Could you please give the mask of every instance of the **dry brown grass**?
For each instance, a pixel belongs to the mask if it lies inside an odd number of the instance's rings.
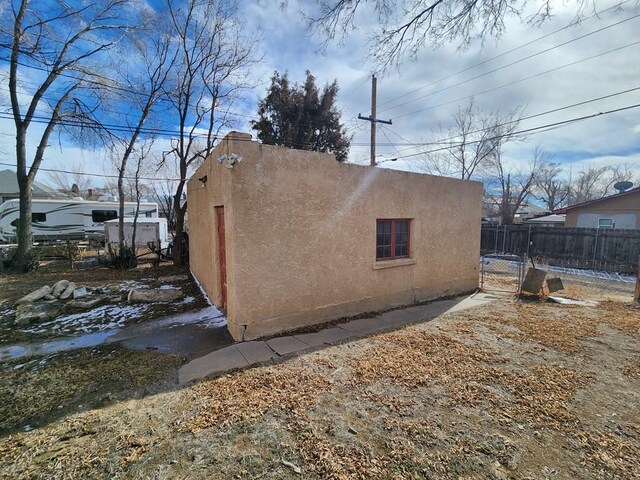
[[[17,428],[33,422],[38,423],[45,421],[51,416],[56,417],[81,404],[111,401],[103,397],[124,392],[128,393],[158,380],[181,363],[177,357],[157,354],[152,352],[123,350],[117,347],[105,347],[92,352],[88,349],[57,355],[45,360],[36,359],[22,362],[25,366],[14,368],[21,363],[2,364],[3,368],[0,372],[0,432]]]
[[[125,408],[115,405],[106,410],[83,413],[34,432],[16,434],[0,442],[0,469],[12,478],[148,477],[153,478],[301,478],[282,462],[283,458],[302,468],[302,478],[326,479],[379,478],[389,479],[430,478],[591,478],[596,479],[639,478],[640,426],[633,419],[635,405],[625,403],[638,379],[618,375],[613,384],[604,382],[612,369],[629,363],[629,356],[614,348],[622,342],[630,348],[638,345],[638,311],[617,303],[588,308],[504,300],[480,309],[460,312],[431,322],[305,355],[281,364],[236,372],[189,387],[184,391],[164,394],[165,399],[132,401]],[[606,418],[593,414],[605,408],[619,415]],[[616,329],[598,329],[600,323],[612,324]],[[600,342],[583,342],[586,337],[600,338]],[[194,459],[208,454],[207,462]]]
[[[295,416],[302,415],[307,408],[316,403],[318,395],[331,389],[332,383],[321,375],[301,368],[290,368],[285,371],[277,366],[258,369],[252,369],[200,383],[192,391],[192,397],[197,407],[197,414],[182,426],[193,433],[214,426],[225,426],[240,422],[249,423],[264,416],[270,410],[277,409]]]

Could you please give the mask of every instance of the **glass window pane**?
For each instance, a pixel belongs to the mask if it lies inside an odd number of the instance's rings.
[[[407,221],[397,221],[396,224],[396,232],[400,232],[405,233],[407,232]]]
[[[391,257],[391,248],[390,246],[387,246],[383,247],[383,257],[385,258],[387,258]]]
[[[384,233],[391,233],[391,221],[385,221],[383,222],[384,226]]]
[[[381,247],[377,247],[376,252],[376,258],[383,258],[383,248]]]
[[[384,244],[384,235],[383,235],[379,233],[376,236],[376,245],[379,246],[380,246]]]
[[[382,233],[383,231],[383,222],[379,221],[377,221],[377,233]]]
[[[46,222],[46,213],[34,212],[32,214],[32,223],[39,223]]]
[[[408,237],[406,233],[400,233],[396,232],[395,241],[396,244],[406,244],[407,242]]]

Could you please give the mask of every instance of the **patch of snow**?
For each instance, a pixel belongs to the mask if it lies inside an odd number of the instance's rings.
[[[157,288],[165,290],[168,289],[175,290],[179,290],[179,287],[178,287],[171,285],[163,285]]]
[[[208,297],[201,284],[193,272],[191,272],[194,281],[201,292],[206,301],[211,307],[215,308],[215,307],[212,303]]]
[[[138,317],[149,308],[150,304],[138,304],[136,305],[103,305],[92,310],[60,317],[54,320],[29,326],[20,330],[27,333],[60,333],[62,334],[80,332],[90,333],[95,332],[114,329],[123,327],[127,320]]]
[[[192,303],[196,300],[195,297],[191,296],[187,296],[178,304],[188,304]]]

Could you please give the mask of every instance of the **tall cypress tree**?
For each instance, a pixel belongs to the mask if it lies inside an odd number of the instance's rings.
[[[259,121],[252,121],[252,128],[258,132],[257,136],[263,143],[334,154],[339,162],[345,161],[349,150],[350,138],[340,120],[341,113],[336,106],[338,86],[336,81],[326,85],[321,93],[315,83],[315,77],[307,70],[305,84],[290,84],[287,73],[280,75],[277,71],[272,75],[271,84],[266,96],[260,103],[258,109]]]

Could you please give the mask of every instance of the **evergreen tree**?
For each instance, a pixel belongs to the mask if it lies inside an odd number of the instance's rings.
[[[258,132],[257,136],[263,143],[334,154],[339,162],[345,161],[348,155],[350,140],[344,127],[340,122],[340,113],[335,105],[339,88],[336,81],[325,86],[321,93],[315,83],[315,77],[307,70],[305,83],[301,85],[290,83],[287,74],[281,75],[276,71],[272,77],[272,82],[266,97],[260,102],[258,110],[259,120],[252,122],[252,128]]]

